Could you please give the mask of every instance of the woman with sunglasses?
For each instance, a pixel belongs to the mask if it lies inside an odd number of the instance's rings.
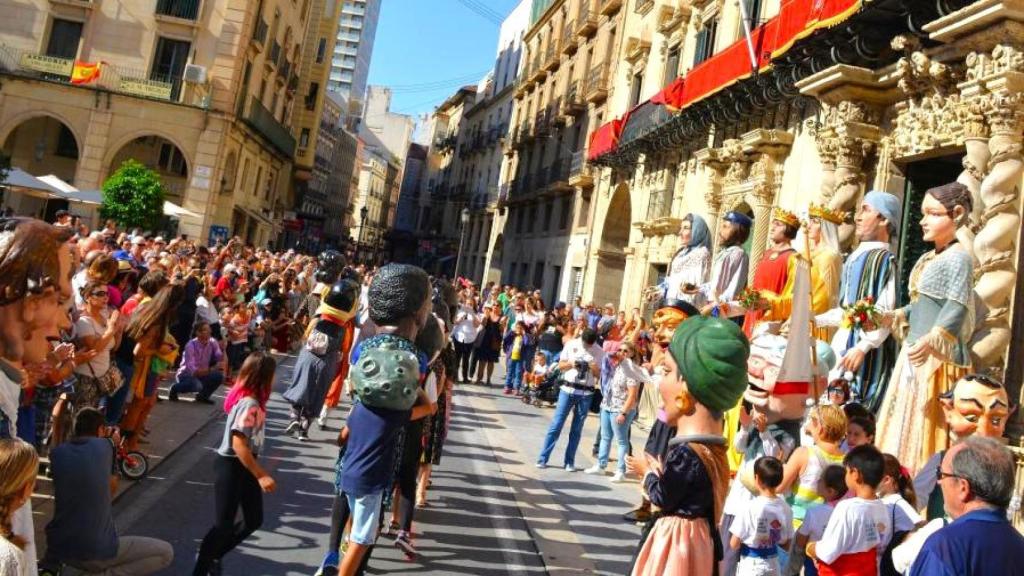
[[[76,408],[90,407],[97,408],[101,399],[116,392],[123,383],[123,376],[111,360],[111,350],[119,346],[124,327],[120,313],[116,310],[111,311],[108,305],[109,293],[107,283],[101,280],[89,280],[82,289],[84,305],[75,326],[78,342],[77,354],[88,353],[94,356],[90,361],[77,365],[74,370],[77,377]]]

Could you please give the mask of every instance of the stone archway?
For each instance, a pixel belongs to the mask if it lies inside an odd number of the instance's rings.
[[[593,301],[599,305],[609,302],[616,303],[620,301],[626,264],[626,249],[628,245],[631,229],[631,206],[629,189],[626,184],[620,184],[616,189],[609,205],[601,231],[600,239],[596,247],[597,262],[594,281]]]
[[[128,159],[136,160],[156,172],[162,181],[166,199],[181,206],[188,186],[190,171],[189,162],[182,148],[167,138],[153,134],[135,136],[115,149],[108,164],[107,176],[115,171]]]
[[[48,115],[38,115],[24,120],[14,126],[0,145],[0,150],[9,156],[11,166],[19,168],[35,176],[54,175],[73,186],[80,156],[81,143],[69,126],[58,118]],[[16,214],[25,215],[51,220],[56,210],[67,207],[67,200],[54,200],[22,194],[13,194],[3,202],[6,207],[13,209]]]

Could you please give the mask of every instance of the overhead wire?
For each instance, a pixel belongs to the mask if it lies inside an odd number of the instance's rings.
[[[480,4],[474,0],[456,0],[461,4],[468,9],[499,27],[502,22],[502,18],[485,6]]]

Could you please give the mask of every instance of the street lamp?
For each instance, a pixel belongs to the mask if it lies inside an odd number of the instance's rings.
[[[466,227],[470,219],[470,212],[468,208],[464,208],[461,210],[460,217],[461,227],[460,238],[454,275],[455,280],[459,277],[459,273],[464,242]]]
[[[357,260],[361,260],[361,255],[364,239],[364,234],[366,221],[369,211],[365,204],[360,210],[361,221],[357,244]]]

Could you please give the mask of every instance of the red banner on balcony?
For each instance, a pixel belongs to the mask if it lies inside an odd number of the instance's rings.
[[[102,63],[89,63],[75,60],[70,79],[71,84],[81,85],[82,84],[88,84],[97,80],[100,76]]]
[[[818,30],[836,25],[854,15],[863,6],[863,0],[783,0],[778,14],[751,32],[757,72],[771,67],[773,59],[778,58],[790,49],[794,43]],[[752,75],[754,71],[745,37],[739,40],[693,68],[686,76],[675,80],[652,98],[650,103],[663,105],[675,112],[712,95]],[[609,122],[597,128],[591,136],[588,158],[592,160],[615,149],[629,112],[623,118]]]
[[[673,111],[677,111],[682,108],[685,97],[685,85],[684,78],[679,77],[651,98],[650,102],[654,104],[661,104]]]
[[[591,134],[588,151],[588,160],[592,160],[615,149],[625,122],[625,118],[613,120],[600,126]]]

